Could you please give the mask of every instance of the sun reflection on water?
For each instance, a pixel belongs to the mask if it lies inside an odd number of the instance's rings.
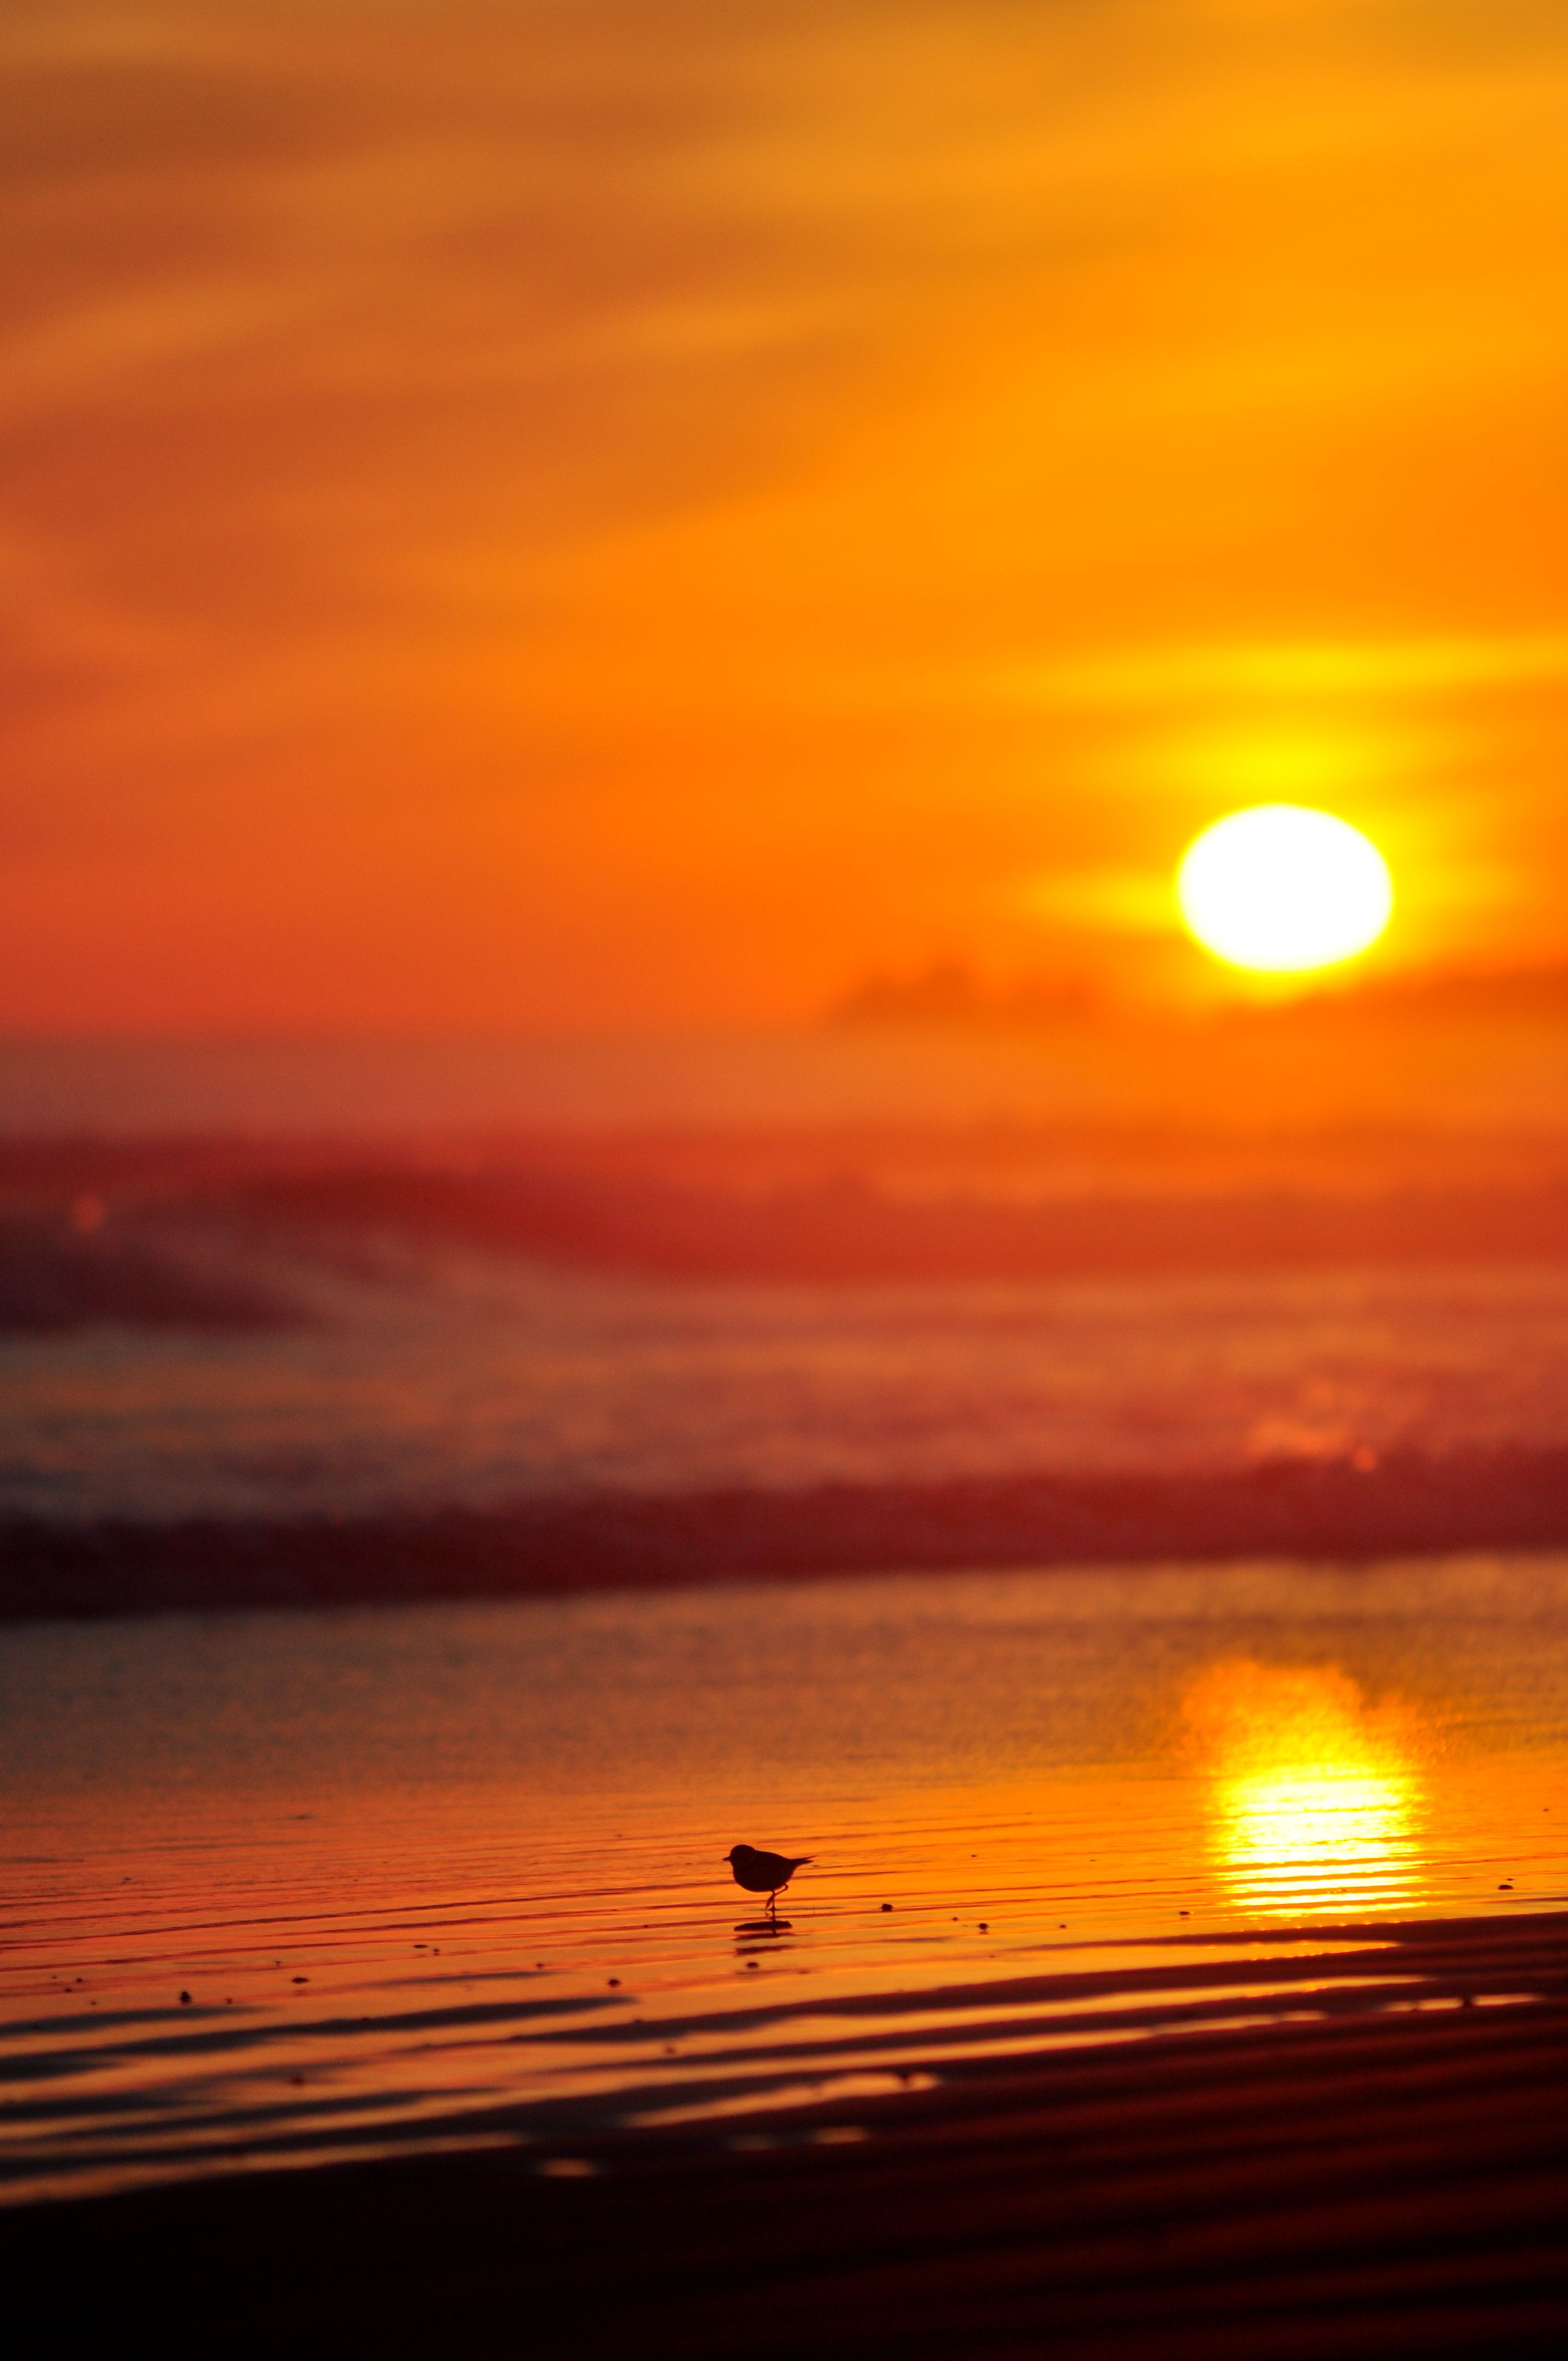
[[[1423,1883],[1419,1731],[1411,1715],[1397,1700],[1371,1706],[1355,1682],[1336,1668],[1282,1668],[1236,1661],[1211,1667],[1187,1694],[1185,1719],[1206,1763],[1211,1854],[1229,1898],[1250,1911],[1304,1917],[1410,1906],[1419,1899]]]

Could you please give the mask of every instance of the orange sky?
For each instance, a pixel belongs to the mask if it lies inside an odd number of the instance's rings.
[[[1198,826],[1248,799],[1318,800],[1370,829],[1392,862],[1401,897],[1384,966],[1563,959],[1568,711],[1568,20],[1558,0],[10,0],[3,40],[9,246],[16,267],[0,378],[12,694],[0,893],[0,1027],[46,1030],[613,1027],[788,1021],[813,1014],[866,972],[958,956],[997,980],[1037,970],[1182,992],[1199,963],[1170,932],[1169,867]]]

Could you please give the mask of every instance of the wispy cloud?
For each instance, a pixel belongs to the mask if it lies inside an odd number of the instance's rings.
[[[1009,684],[1020,696],[1055,705],[1116,708],[1256,698],[1329,699],[1417,696],[1521,683],[1568,681],[1568,631],[1425,637],[1383,641],[1163,646],[1115,651],[1053,663],[1009,676]]]

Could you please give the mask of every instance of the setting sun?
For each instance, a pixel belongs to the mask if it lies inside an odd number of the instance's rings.
[[[1271,973],[1299,972],[1335,963],[1368,948],[1384,931],[1392,909],[1393,891],[1387,865],[1371,840],[1349,824],[1321,810],[1280,802],[1240,810],[1212,825],[1190,845],[1178,869],[1177,890],[1182,915],[1192,934],[1211,953],[1234,965]]]

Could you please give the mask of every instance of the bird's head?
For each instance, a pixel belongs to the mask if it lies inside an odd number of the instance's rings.
[[[752,1849],[743,1844],[736,1844],[724,1858],[732,1865],[739,1860],[751,1857]]]

